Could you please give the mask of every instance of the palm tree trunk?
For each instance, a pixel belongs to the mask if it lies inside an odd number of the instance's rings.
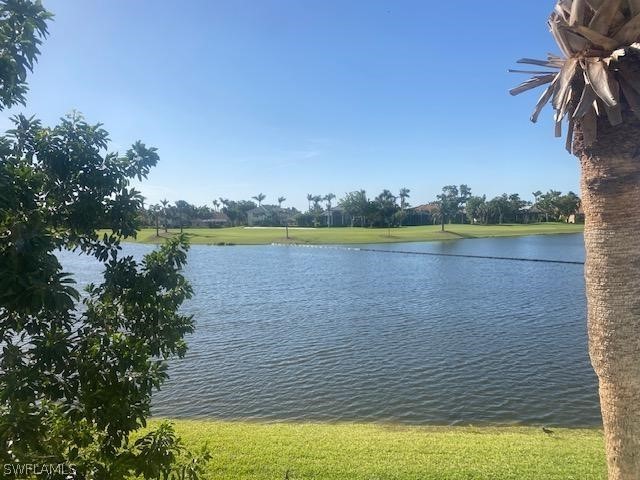
[[[582,147],[582,136],[578,127],[575,138],[575,148],[579,155],[582,171],[581,181],[582,203],[586,217],[584,234],[586,251],[585,275],[588,313],[589,351],[592,364],[599,380],[599,394],[604,427],[609,475],[610,480],[640,480],[640,233],[640,121],[626,112],[625,124],[612,127],[605,121],[598,121],[598,140],[592,147]]]

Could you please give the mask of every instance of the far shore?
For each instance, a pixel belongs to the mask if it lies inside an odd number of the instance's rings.
[[[476,225],[458,224],[446,225],[443,233],[439,225],[420,226],[414,227],[378,228],[345,227],[335,228],[305,228],[289,227],[287,239],[285,227],[267,227],[263,228],[243,227],[213,228],[185,228],[184,233],[188,235],[191,244],[214,245],[266,245],[274,243],[285,243],[309,245],[364,244],[437,241],[494,237],[506,237],[536,235],[550,235],[579,233],[583,232],[583,224],[552,223],[528,224]],[[155,228],[144,228],[139,231],[136,239],[127,239],[128,242],[155,244],[160,243],[180,233],[180,229],[170,228],[166,233],[162,227],[157,237]]]

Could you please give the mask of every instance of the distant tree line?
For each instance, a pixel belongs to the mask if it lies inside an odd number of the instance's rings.
[[[464,223],[489,225],[490,224],[570,221],[572,214],[576,219],[581,199],[571,191],[565,194],[554,190],[533,192],[533,202],[522,199],[518,193],[505,193],[488,200],[486,196],[473,195],[470,187],[466,184],[445,186],[432,202],[415,207],[409,205],[410,189],[403,188],[396,194],[386,189],[371,199],[364,190],[351,191],[338,199],[332,192],[324,195],[307,194],[308,209],[304,212],[282,205],[287,199],[283,196],[277,197],[277,205],[262,204],[267,195],[260,193],[247,200],[216,199],[209,205],[196,206],[180,199],[171,204],[166,198],[159,204],[148,206],[140,212],[144,223],[157,229],[180,228],[198,226],[242,226],[250,224],[268,226],[294,225],[320,227],[335,226],[384,227],[388,228],[409,225],[441,224],[443,229],[446,224]],[[259,220],[251,220],[251,213],[260,213]]]

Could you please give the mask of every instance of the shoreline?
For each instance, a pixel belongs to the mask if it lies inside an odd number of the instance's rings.
[[[185,228],[183,233],[187,234],[192,245],[232,246],[237,245],[263,245],[280,244],[303,245],[348,245],[448,241],[464,239],[510,237],[538,235],[553,235],[582,233],[584,225],[580,224],[549,223],[529,224],[478,225],[458,224],[446,225],[446,231],[442,232],[439,225],[413,227],[377,228],[348,227],[330,228],[304,228],[290,227],[288,239],[284,234],[284,227],[263,227]],[[179,229],[169,229],[166,233],[160,228],[160,236],[156,236],[156,228],[146,228],[139,230],[137,237],[123,240],[128,243],[158,244],[169,238],[179,234]]]
[[[579,478],[583,480],[605,479],[606,470],[603,434],[600,428],[572,429],[551,427],[546,433],[541,427],[511,426],[419,426],[371,423],[311,423],[208,420],[179,420],[167,418],[153,418],[148,422],[151,428],[157,427],[163,420],[170,421],[188,449],[196,450],[206,444],[213,456],[204,479],[222,478],[230,480],[269,479],[390,479],[457,479],[482,478],[524,480]]]

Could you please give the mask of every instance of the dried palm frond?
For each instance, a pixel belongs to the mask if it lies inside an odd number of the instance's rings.
[[[622,123],[622,103],[626,105],[640,118],[640,30],[640,0],[558,0],[549,20],[549,28],[564,57],[560,57],[549,54],[546,60],[523,58],[518,63],[542,67],[550,70],[509,70],[515,73],[528,73],[534,76],[509,92],[516,95],[540,86],[550,84],[540,98],[531,117],[532,122],[536,122],[541,111],[547,103],[551,103],[555,111],[554,115],[556,136],[561,136],[563,119],[569,119],[567,149],[572,150],[574,123],[579,121],[585,146],[591,146],[597,137],[597,117],[605,114],[612,126]]]

